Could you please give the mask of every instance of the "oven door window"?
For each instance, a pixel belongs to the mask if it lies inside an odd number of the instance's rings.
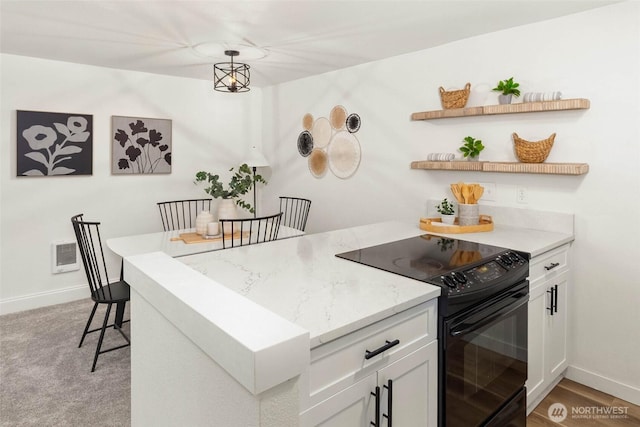
[[[523,388],[527,375],[527,310],[528,294],[511,296],[474,312],[458,317],[447,322],[445,373],[446,389],[446,426],[476,426],[485,421],[495,413],[519,391]]]

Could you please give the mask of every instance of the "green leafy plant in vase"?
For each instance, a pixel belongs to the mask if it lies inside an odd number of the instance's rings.
[[[445,197],[441,202],[441,203],[436,206],[437,211],[441,214],[441,219],[443,223],[449,224],[453,224],[455,220],[455,212],[454,205],[450,202]]]
[[[458,149],[463,153],[463,157],[473,161],[478,160],[480,153],[485,147],[479,139],[477,140],[471,136],[467,136],[462,140],[466,143]]]
[[[251,168],[246,164],[241,164],[233,174],[226,189],[218,174],[213,174],[203,171],[196,172],[196,177],[195,184],[205,182],[208,186],[203,190],[214,198],[229,199],[234,200],[235,204],[247,210],[251,213],[255,213],[255,207],[248,203],[240,197],[248,192],[258,183],[268,184],[267,182],[260,174],[253,174]],[[233,172],[235,168],[232,168],[228,171]]]
[[[510,104],[513,96],[518,97],[520,96],[519,83],[513,81],[513,77],[506,80],[499,81],[498,85],[491,90],[501,92],[499,96],[499,104]]]

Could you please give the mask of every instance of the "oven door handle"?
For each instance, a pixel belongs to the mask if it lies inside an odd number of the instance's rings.
[[[452,336],[456,336],[468,333],[480,328],[485,325],[491,323],[498,318],[507,316],[521,308],[523,305],[528,304],[528,296],[524,298],[521,298],[516,305],[511,304],[503,308],[480,320],[470,324],[463,322],[450,330],[449,334]]]

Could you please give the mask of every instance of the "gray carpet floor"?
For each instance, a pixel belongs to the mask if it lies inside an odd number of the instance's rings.
[[[23,426],[130,426],[130,346],[100,355],[95,372],[90,372],[99,332],[88,334],[82,347],[78,348],[83,329],[93,305],[91,299],[87,299],[48,307],[0,316],[0,426],[12,427]],[[123,338],[114,328],[109,328],[105,335],[103,349],[125,343]],[[92,328],[100,326],[104,316],[104,307],[99,307],[94,318]],[[129,323],[125,323],[123,330],[129,337]],[[129,319],[128,305],[124,319]],[[111,324],[115,310],[115,305],[111,312]]]

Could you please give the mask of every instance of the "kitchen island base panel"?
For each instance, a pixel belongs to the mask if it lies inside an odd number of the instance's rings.
[[[248,390],[256,395],[299,375],[308,366],[309,354],[309,332],[263,307],[214,281],[161,252],[126,257],[124,265],[125,278],[132,288],[165,317],[176,328]]]
[[[256,426],[271,427],[298,426],[299,406],[298,376],[259,394],[255,395],[236,380],[138,293],[133,287],[131,293],[131,311],[134,316],[131,323],[131,333],[135,341],[131,348],[131,423],[133,427],[186,425],[191,426],[216,425],[234,427]]]

